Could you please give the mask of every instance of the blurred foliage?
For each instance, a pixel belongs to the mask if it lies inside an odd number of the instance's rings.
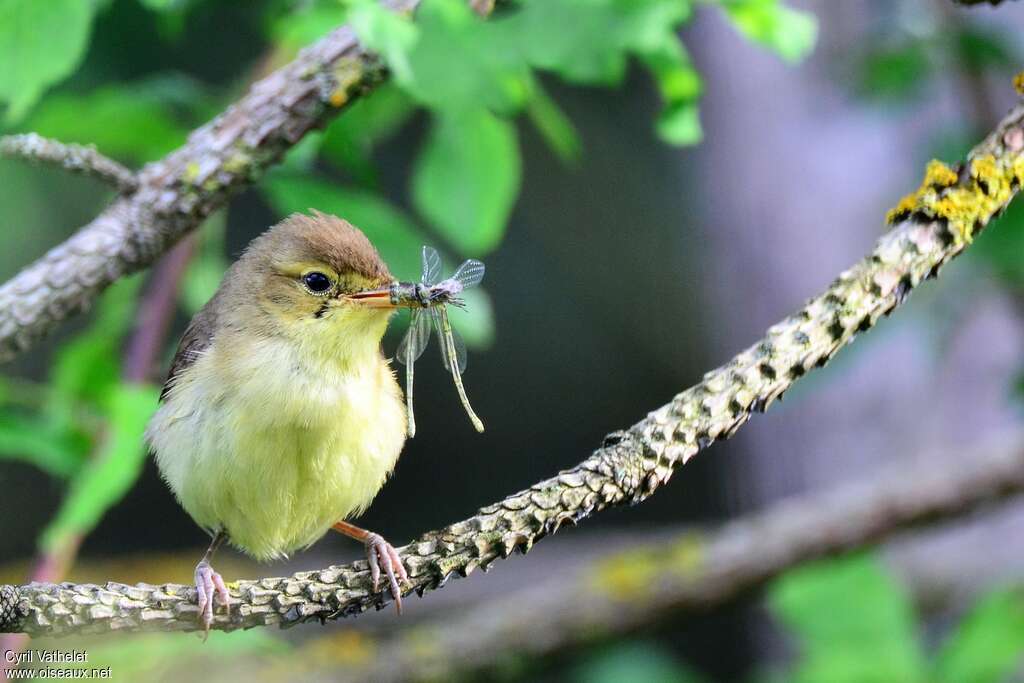
[[[67,492],[57,514],[42,536],[41,547],[50,551],[90,531],[109,507],[117,502],[135,481],[146,453],[142,438],[144,427],[156,404],[156,388],[121,381],[120,345],[134,318],[139,276],[123,280],[109,288],[101,300],[91,326],[58,349],[46,384],[9,379],[0,383],[0,459],[21,459],[32,463],[52,475],[67,481]]]
[[[79,64],[86,51],[96,2],[89,0],[0,0],[0,64],[5,65],[0,71],[0,104],[7,103],[6,118],[8,122],[16,121],[35,103],[46,88],[70,75]]]
[[[924,680],[925,660],[917,641],[915,616],[908,594],[881,566],[873,556],[855,556],[838,561],[812,565],[790,572],[774,585],[768,597],[771,609],[792,634],[800,650],[797,665],[784,679],[793,682],[831,681],[835,683],[854,682],[905,683]]]
[[[226,211],[219,211],[211,216],[196,234],[197,244],[196,251],[190,260],[181,284],[180,301],[183,308],[190,315],[194,314],[210,300],[216,291],[225,272],[229,265],[226,255],[225,237],[226,227]]]
[[[940,16],[929,16],[913,21],[905,21],[884,15],[879,21],[879,29],[868,34],[873,37],[861,47],[853,62],[855,70],[854,78],[848,80],[860,97],[887,103],[908,104],[923,96],[932,97],[937,86],[949,80],[951,73],[960,79],[982,77],[989,72],[1010,73],[1020,68],[1022,57],[1015,41],[998,24],[984,26],[948,23]],[[937,15],[943,10],[936,4],[929,10]]]
[[[413,21],[390,13],[373,0],[349,0],[349,17],[361,39],[384,56],[399,88],[436,118],[414,170],[411,195],[416,209],[460,254],[482,256],[499,245],[520,185],[519,146],[509,116],[524,111],[558,155],[568,160],[579,156],[580,144],[571,122],[539,86],[536,72],[549,72],[572,84],[612,87],[622,84],[630,56],[638,59],[650,72],[666,104],[657,122],[660,137],[670,144],[694,144],[702,135],[697,108],[702,82],[675,31],[692,13],[691,3],[679,0],[523,0],[487,22],[478,18],[463,0],[425,0]],[[716,3],[743,34],[793,61],[807,54],[815,37],[814,19],[771,0],[722,0]]]
[[[767,593],[768,607],[793,642],[795,652],[787,665],[753,674],[748,680],[767,683],[999,683],[1018,670],[1024,651],[1024,589],[999,588],[981,597],[929,654],[922,643],[923,629],[907,591],[875,554],[859,554],[813,563],[791,570],[773,583]],[[616,645],[588,656],[574,670],[573,680],[587,683],[658,681],[695,682],[708,680],[654,641],[638,641]]]
[[[82,649],[88,652],[88,661],[80,664],[69,664],[62,667],[64,671],[73,672],[77,669],[110,668],[113,680],[126,681],[192,680],[229,680],[228,674],[248,658],[286,655],[292,648],[265,628],[229,633],[213,631],[205,641],[193,633],[161,633],[108,637],[86,643],[59,641],[43,642],[39,647],[67,651],[73,648]]]
[[[1024,648],[1024,592],[1018,589],[998,589],[982,597],[948,633],[930,656],[921,643],[922,630],[907,591],[875,555],[865,554],[816,563],[789,572],[774,584],[767,596],[772,610],[791,633],[799,650],[795,664],[787,673],[771,675],[770,680],[800,683],[807,681],[913,683],[997,683],[1004,680],[1018,668]]]
[[[138,82],[101,87],[82,94],[55,93],[45,99],[18,128],[63,141],[96,145],[104,154],[130,162],[145,162],[157,159],[183,144],[189,131],[214,112],[212,104],[199,84],[179,74],[161,74]]]
[[[652,642],[635,641],[620,643],[587,659],[575,668],[570,680],[580,683],[697,683],[706,680],[661,646]]]

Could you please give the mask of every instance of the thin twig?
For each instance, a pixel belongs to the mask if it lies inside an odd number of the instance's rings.
[[[0,136],[0,156],[56,165],[68,171],[94,177],[104,182],[122,193],[134,192],[138,184],[136,174],[121,164],[99,153],[95,147],[61,142],[43,137],[34,133]]]
[[[304,50],[290,63],[252,85],[245,96],[207,124],[194,131],[182,147],[139,171],[136,192],[121,196],[89,224],[0,287],[0,361],[7,360],[32,345],[65,318],[89,306],[108,285],[126,275],[146,267],[240,190],[249,186],[311,130],[326,125],[351,102],[378,84],[386,76],[382,61],[361,46],[350,26],[342,26]],[[412,12],[420,0],[384,0],[384,4],[398,12]]]
[[[903,199],[890,215],[895,227],[882,237],[871,254],[838,277],[828,289],[795,314],[768,329],[767,336],[630,428],[607,436],[603,446],[577,466],[482,509],[474,517],[420,537],[401,550],[415,590],[421,595],[518,551],[525,552],[545,536],[611,506],[640,503],[669,480],[675,469],[717,440],[730,437],[755,412],[762,412],[804,374],[827,363],[838,351],[904,302],[911,290],[964,250],[993,217],[1004,210],[1024,181],[1024,105],[1020,105],[955,169],[933,161],[919,190]],[[9,613],[0,629],[50,635],[120,631],[189,630],[198,628],[194,587],[177,584],[127,586],[111,583],[0,587],[0,614]],[[213,628],[221,630],[339,618],[384,605],[390,596],[372,591],[365,561],[286,577],[234,582],[232,611],[215,615]]]

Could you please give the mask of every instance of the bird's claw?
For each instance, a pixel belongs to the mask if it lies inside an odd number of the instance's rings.
[[[395,602],[397,612],[401,614],[402,610],[401,589],[399,585],[399,579],[407,585],[412,586],[406,570],[396,549],[382,537],[375,533],[370,533],[365,542],[373,589],[376,593],[379,589],[379,585],[382,571],[388,580],[391,594]]]
[[[197,593],[197,601],[200,620],[203,626],[204,641],[208,636],[213,619],[215,598],[219,598],[221,604],[228,608],[231,603],[230,594],[221,575],[212,568],[208,561],[203,560],[195,568],[195,585]]]

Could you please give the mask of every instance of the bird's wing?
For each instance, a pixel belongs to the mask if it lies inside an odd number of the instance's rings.
[[[170,370],[160,395],[160,401],[163,401],[173,386],[178,376],[194,363],[199,357],[211,344],[215,327],[216,316],[213,298],[201,310],[197,312],[183,334],[172,362]]]

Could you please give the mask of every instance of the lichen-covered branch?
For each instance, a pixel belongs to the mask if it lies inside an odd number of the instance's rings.
[[[731,436],[755,412],[762,412],[808,371],[823,365],[840,349],[902,303],[912,289],[961,252],[981,229],[1007,206],[1024,181],[1024,108],[1021,104],[957,168],[931,163],[920,190],[903,199],[890,216],[897,223],[881,238],[871,254],[838,277],[825,292],[808,302],[801,310],[770,328],[765,337],[627,430],[611,433],[600,448],[577,466],[481,510],[471,518],[425,534],[401,550],[415,590],[420,593],[440,587],[453,576],[463,576],[518,551],[525,552],[545,536],[611,506],[641,502],[669,480],[675,469],[717,440]],[[4,589],[8,602],[0,610],[16,616],[0,624],[0,629],[50,635],[127,630],[193,630],[198,626],[193,587],[175,584],[130,586],[110,583],[103,585],[31,585]],[[383,605],[390,598],[371,591],[365,562],[283,577],[233,583],[235,604],[229,614],[217,613],[213,628],[225,630],[338,618]]]
[[[329,670],[301,668],[325,665],[322,658],[296,656],[292,676],[317,680],[436,681],[482,677],[513,662],[564,656],[577,649],[711,609],[761,585],[796,565],[882,541],[917,525],[941,521],[1003,497],[1024,492],[1024,433],[1015,433],[958,456],[919,458],[911,465],[902,463],[870,478],[779,503],[765,511],[733,522],[716,531],[694,531],[609,554],[572,573],[556,573],[543,584],[484,601],[471,609],[379,634],[360,634],[372,656],[353,657],[341,652]]]
[[[122,193],[131,193],[137,186],[136,176],[132,171],[115,161],[102,155],[92,146],[63,143],[32,133],[0,137],[0,156],[59,166],[69,172],[92,176],[106,183]]]
[[[0,287],[0,362],[29,347],[62,320],[89,305],[104,288],[122,276],[143,269],[242,188],[249,186],[310,130],[325,125],[348,103],[380,81],[384,75],[384,66],[375,56],[363,49],[350,27],[343,26],[301,52],[295,60],[254,84],[243,98],[190,135],[186,144],[159,161],[147,165],[137,175],[135,192],[118,197],[103,213]],[[385,0],[395,11],[412,12],[419,0]]]

